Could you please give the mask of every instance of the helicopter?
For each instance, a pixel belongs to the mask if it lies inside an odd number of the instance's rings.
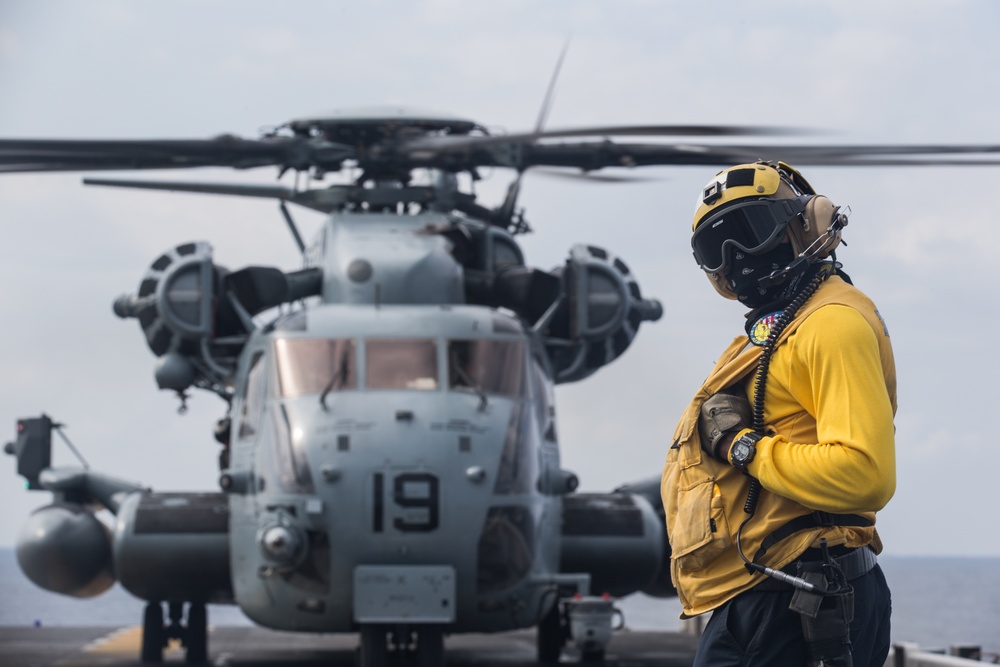
[[[567,601],[580,594],[673,596],[658,478],[625,484],[607,493],[580,493],[577,475],[561,466],[554,387],[585,380],[626,352],[643,324],[661,319],[662,305],[644,295],[626,262],[609,250],[586,244],[573,245],[564,264],[548,271],[527,266],[517,237],[532,230],[517,202],[521,178],[530,168],[573,168],[584,178],[603,168],[661,165],[725,165],[775,157],[801,165],[997,164],[997,146],[827,146],[673,142],[618,143],[611,136],[726,137],[785,133],[779,128],[679,125],[544,130],[498,135],[470,119],[400,108],[352,109],[290,121],[251,141],[230,134],[206,140],[0,140],[0,172],[168,169],[223,166],[239,170],[270,167],[319,181],[339,173],[347,181],[322,187],[151,181],[85,178],[86,184],[275,199],[303,261],[299,271],[252,265],[232,271],[215,263],[209,243],[191,240],[170,248],[149,264],[136,291],[113,301],[117,316],[136,320],[156,361],[156,385],[177,395],[183,409],[192,388],[216,394],[226,407],[212,434],[222,447],[217,490],[194,493],[161,492],[84,468],[51,467],[51,439],[62,427],[46,415],[18,420],[16,440],[7,446],[28,489],[52,492],[52,502],[31,514],[17,541],[18,562],[27,577],[41,588],[78,598],[95,596],[117,582],[144,601],[142,662],[159,663],[169,638],[180,639],[189,664],[208,659],[207,603],[236,604],[251,621],[268,628],[315,633],[358,633],[360,667],[375,667],[404,656],[422,667],[443,666],[445,635],[537,627],[538,661],[556,664],[571,633]],[[515,175],[500,206],[486,207],[462,184],[475,183],[483,168],[510,169]],[[306,244],[287,206],[289,202],[327,215],[315,239]],[[111,527],[95,514],[103,507],[115,516]],[[601,658],[600,645],[584,650],[585,658]]]

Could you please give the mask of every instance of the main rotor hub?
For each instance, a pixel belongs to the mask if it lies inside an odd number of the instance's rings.
[[[367,147],[391,139],[410,139],[430,134],[449,135],[467,135],[475,131],[488,134],[485,128],[473,121],[441,113],[400,107],[365,107],[332,111],[329,115],[292,120],[287,125],[296,135],[307,137],[322,137],[330,141],[354,146]]]

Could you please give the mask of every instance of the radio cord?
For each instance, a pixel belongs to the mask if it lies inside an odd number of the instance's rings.
[[[793,319],[799,310],[815,292],[826,278],[833,274],[834,270],[820,270],[811,280],[791,301],[776,321],[763,345],[755,373],[754,386],[754,400],[752,408],[753,429],[760,436],[766,435],[764,427],[764,397],[769,367],[779,336]],[[741,545],[741,534],[744,527],[754,515],[762,488],[760,482],[756,478],[750,477],[750,484],[743,510],[747,515],[738,528],[736,535],[736,545],[738,553],[750,573],[759,572],[778,579],[797,587],[810,591],[816,587],[802,579],[751,561],[745,555]]]

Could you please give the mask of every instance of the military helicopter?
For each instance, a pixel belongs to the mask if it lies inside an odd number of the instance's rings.
[[[88,469],[51,467],[51,434],[61,426],[46,415],[19,420],[16,441],[7,446],[30,489],[51,491],[54,500],[31,515],[17,542],[18,560],[27,577],[46,590],[77,597],[98,595],[116,581],[145,601],[141,659],[158,663],[169,638],[181,639],[189,664],[208,658],[206,603],[236,604],[255,624],[289,631],[360,634],[359,666],[374,667],[404,656],[425,667],[444,664],[444,635],[537,627],[538,659],[556,663],[569,636],[566,599],[581,593],[673,595],[658,479],[627,484],[607,493],[576,493],[578,478],[561,466],[553,387],[587,378],[626,352],[642,324],[661,318],[660,302],[644,297],[627,263],[606,249],[576,244],[563,265],[549,271],[528,267],[516,238],[531,228],[516,204],[521,176],[534,167],[575,168],[585,176],[603,168],[654,165],[724,165],[773,157],[804,165],[997,164],[997,146],[828,146],[697,143],[616,143],[608,136],[739,136],[782,132],[778,129],[710,126],[607,127],[557,130],[495,135],[471,119],[384,107],[293,120],[252,141],[229,135],[207,140],[104,141],[0,140],[0,172],[190,168],[202,166],[272,167],[321,180],[338,173],[348,182],[321,187],[84,179],[87,184],[274,198],[304,259],[301,271],[253,265],[232,271],[214,263],[212,247],[201,241],[180,243],[151,262],[136,291],[113,302],[116,315],[137,320],[155,358],[157,385],[185,400],[191,387],[217,394],[226,408],[213,433],[220,443],[219,490],[196,493],[157,492]],[[487,208],[460,184],[492,166],[515,173],[503,203]],[[288,202],[328,214],[316,238],[307,246],[286,206]],[[94,515],[100,507],[116,515],[111,528]]]

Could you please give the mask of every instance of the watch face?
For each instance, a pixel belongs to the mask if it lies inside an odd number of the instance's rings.
[[[746,459],[749,453],[749,446],[745,443],[739,442],[734,446],[733,455],[733,459],[736,461],[741,461]]]

